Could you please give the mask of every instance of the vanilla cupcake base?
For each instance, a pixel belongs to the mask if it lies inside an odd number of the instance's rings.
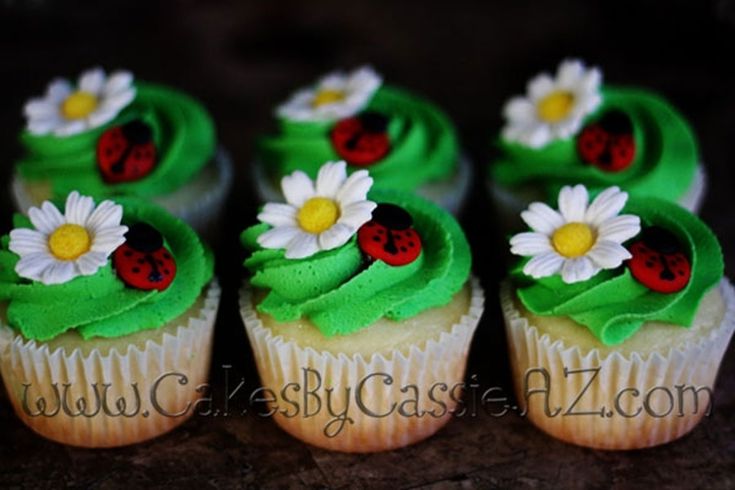
[[[204,394],[203,385],[207,384],[214,324],[220,297],[220,288],[214,281],[188,311],[160,328],[140,332],[120,338],[83,340],[76,332],[69,332],[48,342],[28,340],[4,324],[0,324],[0,370],[9,398],[18,417],[29,427],[42,436],[60,443],[83,447],[117,447],[141,442],[161,435],[182,424],[194,414],[197,402]]]
[[[545,201],[544,196],[534,188],[530,187],[524,190],[512,189],[502,186],[488,179],[487,187],[496,210],[498,223],[503,230],[519,230],[525,226],[520,217],[521,212],[525,210],[532,201]],[[699,213],[705,197],[707,186],[707,176],[703,165],[699,164],[696,169],[693,181],[686,193],[678,200],[678,204],[695,214]]]
[[[172,193],[156,197],[151,200],[188,223],[201,235],[209,239],[215,234],[217,222],[232,184],[233,176],[233,166],[229,153],[220,147],[210,163],[206,165],[192,181]],[[26,182],[17,173],[13,178],[11,185],[11,194],[15,208],[20,212],[26,214],[30,207],[38,207],[44,201],[51,198],[51,187],[49,182]]]
[[[263,386],[270,391],[266,397],[276,423],[296,438],[326,449],[348,452],[373,452],[393,449],[415,443],[432,435],[449,421],[460,397],[470,342],[484,308],[484,294],[477,280],[473,279],[444,307],[432,309],[399,323],[383,319],[364,329],[347,336],[325,337],[306,320],[288,323],[279,323],[255,310],[253,293],[247,284],[241,291],[241,313]]]
[[[707,390],[714,390],[717,373],[735,326],[735,290],[725,279],[705,296],[690,328],[653,322],[646,323],[631,339],[617,346],[602,346],[586,328],[565,317],[537,317],[523,310],[517,301],[511,286],[506,282],[501,287],[500,299],[505,321],[516,393],[521,407],[532,423],[545,432],[566,442],[594,448],[615,450],[645,448],[667,443],[681,437],[693,429],[708,410],[710,399]]]
[[[417,194],[422,196],[437,204],[456,216],[460,213],[469,192],[472,180],[473,172],[472,162],[463,154],[459,159],[456,173],[449,180],[428,183],[423,185],[416,190]],[[256,161],[252,163],[255,190],[260,201],[264,203],[269,202],[282,202],[284,198],[280,190],[268,176],[260,162]]]

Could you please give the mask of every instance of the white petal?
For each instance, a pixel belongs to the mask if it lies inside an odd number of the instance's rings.
[[[33,253],[48,253],[48,244],[46,235],[36,230],[24,228],[19,228],[11,230],[10,235],[9,250],[21,256]]]
[[[557,72],[557,82],[560,88],[569,89],[575,88],[585,73],[584,64],[578,60],[565,60],[559,65]]]
[[[46,99],[32,99],[26,103],[24,107],[24,113],[26,117],[36,119],[49,119],[58,118],[59,111],[58,110],[58,105],[52,103]]]
[[[287,225],[293,226],[297,225],[297,215],[298,211],[295,207],[288,204],[276,203],[267,203],[257,217],[259,221],[266,223],[275,227]]]
[[[102,229],[94,235],[91,247],[91,251],[103,253],[107,257],[118,247],[125,242],[125,234],[128,230],[128,226],[120,225],[122,226],[107,227]]]
[[[46,97],[51,103],[58,103],[64,100],[72,93],[73,89],[72,85],[68,80],[61,78],[56,78],[50,82],[47,88]]]
[[[605,269],[612,269],[621,265],[623,261],[631,258],[630,252],[617,242],[606,240],[598,240],[594,247],[586,255],[599,267]]]
[[[282,177],[281,184],[282,191],[287,202],[295,207],[299,208],[309,199],[315,195],[314,185],[310,178],[303,172],[296,170],[292,174]]]
[[[75,265],[73,261],[60,261],[56,260],[42,272],[40,280],[46,285],[59,284],[67,282],[75,277]]]
[[[78,81],[78,89],[96,95],[102,91],[106,78],[104,70],[98,67],[86,71],[81,75]]]
[[[61,120],[60,124],[56,128],[53,133],[58,136],[69,136],[75,134],[81,133],[87,129],[87,125],[84,120],[79,119],[75,120]]]
[[[30,119],[27,124],[27,130],[31,133],[35,135],[42,135],[50,133],[56,129],[62,122],[60,118],[56,117],[41,119]]]
[[[548,124],[538,122],[538,123],[521,128],[517,140],[522,143],[532,148],[540,148],[549,143],[552,139],[552,133]]]
[[[86,119],[88,128],[98,127],[114,119],[119,112],[119,110],[115,108],[101,108],[88,115]]]
[[[103,90],[103,94],[106,98],[111,95],[127,89],[132,86],[133,76],[131,72],[127,71],[118,71],[111,73],[107,81]]]
[[[344,183],[336,195],[336,199],[340,206],[345,207],[350,204],[357,202],[366,200],[368,192],[373,184],[373,179],[366,170],[360,170],[351,174]]]
[[[570,284],[588,280],[600,270],[599,267],[594,266],[589,258],[584,256],[578,258],[570,259],[566,259],[562,267],[561,274],[563,282]]]
[[[507,102],[503,110],[503,112],[506,118],[513,122],[527,123],[532,122],[537,120],[535,107],[527,98],[521,97],[514,97]]]
[[[101,252],[91,251],[81,256],[75,261],[77,270],[83,275],[91,275],[97,272],[99,268],[105,265],[107,261],[107,254]]]
[[[637,235],[640,231],[640,217],[633,215],[620,215],[605,221],[598,229],[598,240],[608,240],[621,243]]]
[[[590,94],[593,93],[597,93],[600,85],[602,81],[602,72],[597,68],[595,67],[588,70],[587,71],[579,82],[578,87],[586,93]]]
[[[558,254],[554,252],[546,252],[538,255],[530,259],[524,267],[523,272],[528,275],[534,278],[540,278],[550,276],[557,273],[561,269],[564,259]]]
[[[83,226],[85,226],[90,215],[94,208],[94,202],[92,198],[88,196],[81,196],[77,191],[73,191],[68,195],[65,206],[65,214],[66,222]]]
[[[45,270],[54,264],[55,260],[51,255],[45,252],[37,252],[22,256],[18,262],[16,263],[15,270],[18,275],[25,278],[33,280],[40,280]]]
[[[522,212],[521,217],[529,226],[533,230],[548,236],[551,236],[555,230],[564,225],[564,219],[559,213],[544,203],[538,202],[530,203],[528,210]]]
[[[377,204],[371,201],[357,201],[342,207],[340,217],[338,222],[348,226],[353,230],[357,230],[361,226],[372,218],[372,212],[377,206]]]
[[[525,232],[517,234],[511,238],[510,242],[511,246],[511,253],[523,256],[532,256],[547,252],[553,251],[553,249],[548,236],[544,234],[533,232]]]
[[[118,111],[127,106],[135,97],[136,92],[133,88],[115,93],[109,95],[104,98],[101,104],[102,108],[109,109],[113,109]]]
[[[346,164],[343,160],[336,162],[326,162],[320,169],[316,181],[315,195],[334,199],[341,186],[347,178]]]
[[[288,243],[297,235],[302,232],[299,227],[291,226],[280,226],[271,229],[263,233],[258,237],[257,242],[262,248],[273,249],[285,248]]]
[[[605,221],[617,215],[623,209],[628,198],[628,193],[620,191],[618,187],[614,186],[606,189],[595,198],[589,206],[585,215],[585,222],[595,226],[599,226]]]
[[[297,234],[287,245],[286,248],[285,257],[291,259],[298,259],[308,257],[318,252],[319,248],[316,235],[302,232]]]
[[[527,92],[532,101],[534,102],[549,94],[555,87],[554,81],[548,74],[544,73],[537,76],[530,80],[527,86]]]
[[[569,186],[564,186],[561,190],[558,198],[559,210],[567,223],[574,222],[583,222],[588,202],[588,193],[586,189],[583,185],[579,184],[573,187]]]
[[[29,217],[33,225],[37,230],[46,235],[50,234],[65,222],[64,218],[57,208],[50,201],[44,201],[41,206],[41,208],[31,207],[28,212]]]
[[[89,217],[87,221],[87,229],[94,234],[96,234],[105,228],[109,228],[119,226],[123,215],[123,207],[109,200],[106,200],[99,204]]]
[[[330,250],[338,247],[346,243],[350,239],[354,232],[354,229],[346,225],[338,223],[318,235],[318,241],[319,247],[323,250]]]

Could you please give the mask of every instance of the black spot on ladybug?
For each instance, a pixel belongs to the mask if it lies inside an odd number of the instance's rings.
[[[413,220],[410,214],[401,207],[391,204],[379,204],[373,212],[372,220],[361,227],[358,231],[358,244],[369,261],[381,260],[390,265],[398,266],[412,263],[421,253],[421,244],[419,235],[413,230],[410,236],[414,238],[409,242],[408,233],[403,233],[412,226]]]
[[[132,225],[125,236],[126,240],[113,254],[113,264],[118,276],[125,284],[136,289],[147,290],[155,289],[161,291],[166,289],[174,279],[176,268],[176,264],[169,251],[165,248],[161,234],[149,224],[141,222]],[[161,274],[161,268],[168,272]]]
[[[389,120],[385,115],[372,111],[367,111],[358,115],[337,122],[331,132],[332,145],[339,156],[352,165],[365,166],[373,164],[382,159],[390,150],[390,142],[386,131]]]
[[[145,123],[137,119],[120,126],[115,126],[105,131],[100,137],[97,144],[97,164],[104,180],[109,183],[118,183],[136,180],[150,173],[156,164],[156,151],[153,141],[151,128]]]
[[[614,172],[622,171],[631,165],[635,157],[636,148],[633,133],[633,125],[628,115],[619,110],[611,110],[603,115],[598,121],[587,125],[580,133],[577,139],[577,150],[580,157],[584,162],[595,166],[605,171]]]
[[[670,230],[657,226],[652,226],[643,230],[638,240],[629,246],[632,257],[628,262],[628,266],[634,278],[653,291],[664,293],[673,293],[681,290],[688,284],[691,274],[691,264],[680,241]]]

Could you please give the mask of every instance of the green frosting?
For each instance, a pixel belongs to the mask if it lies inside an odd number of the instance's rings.
[[[262,249],[257,243],[257,237],[270,228],[263,223],[247,229],[241,235],[242,244],[253,253],[245,262],[245,266],[252,272],[251,285],[268,290],[268,294],[257,307],[259,311],[272,315],[276,320],[286,322],[306,317],[326,336],[351,333],[368,326],[383,317],[398,321],[412,317],[427,309],[447,305],[468,279],[471,266],[471,252],[460,226],[447,212],[421,198],[405,193],[375,190],[368,196],[373,201],[397,204],[405,209],[414,217],[414,227],[422,238],[422,252],[414,262],[403,266],[391,266],[379,260],[366,266],[355,237],[340,248],[320,252],[308,258],[295,260],[285,259],[283,250]]]
[[[455,131],[447,116],[431,103],[396,88],[382,86],[374,95],[364,110],[377,111],[390,118],[387,130],[391,144],[391,150],[383,159],[368,167],[377,187],[403,190],[413,190],[425,183],[450,178],[455,171],[458,159],[458,145]],[[280,118],[278,134],[261,139],[258,146],[259,158],[271,178],[277,181],[283,176],[298,170],[306,172],[311,178],[315,178],[319,169],[325,162],[341,159],[332,146],[330,132],[336,121],[324,122],[298,122]],[[352,166],[351,171],[360,168]]]
[[[644,90],[613,87],[603,87],[603,102],[596,112],[584,119],[583,125],[596,121],[607,111],[617,109],[627,114],[633,123],[636,148],[636,157],[630,167],[618,172],[607,172],[581,161],[576,149],[576,136],[552,142],[539,150],[501,139],[497,142],[502,156],[490,167],[491,177],[498,183],[507,187],[530,185],[540,186],[546,193],[547,197],[555,197],[562,186],[571,182],[583,183],[593,195],[602,189],[615,185],[635,196],[653,196],[676,202],[686,193],[693,181],[698,161],[697,144],[692,130],[680,113],[660,97]]]
[[[625,265],[613,270],[604,270],[586,281],[572,284],[565,284],[558,275],[535,280],[524,275],[522,271],[526,258],[511,273],[518,285],[517,295],[524,306],[534,314],[545,316],[568,316],[586,327],[605,345],[619,344],[634,334],[645,322],[656,321],[690,327],[702,297],[723,278],[724,264],[719,242],[709,228],[695,216],[679,206],[657,198],[640,198],[631,200],[624,209],[625,213],[639,215],[642,227],[656,225],[667,229],[676,235],[684,246],[691,263],[691,279],[684,289],[676,293],[658,293],[647,288],[636,280]]]
[[[147,329],[157,328],[185,312],[194,303],[213,275],[213,257],[188,225],[159,208],[136,199],[124,198],[115,200],[124,207],[123,223],[128,225],[141,221],[147,222],[160,231],[177,265],[176,277],[165,291],[145,291],[129,288],[119,279],[111,265],[111,260],[94,275],[78,277],[64,284],[46,285],[19,277],[15,272],[15,265],[20,258],[8,250],[9,235],[3,236],[0,251],[0,301],[7,302],[7,317],[9,324],[26,338],[41,341],[49,340],[73,328],[85,339],[96,337],[119,337]],[[24,215],[14,215],[15,228],[32,228],[30,221]]]
[[[74,189],[85,195],[104,197],[119,195],[130,195],[149,197],[170,193],[192,180],[214,155],[216,141],[213,122],[203,106],[186,94],[169,88],[140,82],[135,85],[137,90],[135,100],[107,124],[72,136],[60,137],[53,135],[34,135],[26,130],[21,135],[21,142],[26,154],[18,164],[18,171],[23,178],[29,181],[51,181],[53,197],[68,195]],[[134,119],[140,119],[151,127],[157,152],[157,165],[151,173],[137,181],[112,184],[105,183],[97,166],[96,157],[97,142],[102,133],[111,127],[123,124]]]

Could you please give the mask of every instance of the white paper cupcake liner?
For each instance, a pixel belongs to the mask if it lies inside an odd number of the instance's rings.
[[[428,183],[421,186],[416,192],[447,210],[455,216],[460,213],[469,192],[474,172],[472,162],[466,155],[462,154],[459,159],[456,174],[446,181]],[[265,171],[260,161],[254,161],[251,165],[256,193],[260,202],[282,202],[284,198],[280,190],[268,176]]]
[[[49,439],[69,445],[85,447],[116,447],[136,443],[162,435],[186,421],[194,412],[196,401],[203,396],[201,387],[208,379],[214,323],[220,298],[220,287],[214,280],[207,289],[204,304],[195,315],[179,318],[182,322],[173,335],[150,330],[151,339],[146,341],[143,348],[131,344],[124,353],[114,348],[105,353],[95,348],[85,354],[78,348],[68,353],[63,347],[51,351],[46,344],[26,340],[7,326],[0,324],[0,370],[11,402],[18,417],[35,432]],[[126,399],[124,407],[116,401],[121,398]],[[135,387],[140,398],[138,404]]]
[[[233,165],[229,154],[225,149],[220,147],[211,162],[204,167],[194,180],[172,193],[154,198],[152,201],[166,209],[173,214],[187,222],[201,235],[206,238],[211,238],[215,231],[217,223],[233,181]],[[27,213],[28,208],[41,205],[28,192],[21,178],[16,174],[13,178],[11,184],[11,195],[15,207],[19,212]]]
[[[521,196],[513,190],[488,179],[487,184],[488,191],[497,211],[497,219],[501,228],[505,230],[514,231],[525,227],[520,217],[521,212],[525,210],[532,201],[544,201],[544,196]],[[686,193],[678,200],[678,204],[695,214],[698,214],[704,201],[707,187],[707,175],[703,164],[699,164],[696,168],[693,181]]]
[[[273,417],[280,427],[295,437],[319,447],[346,452],[373,452],[402,447],[429,437],[449,421],[456,404],[438,385],[444,382],[449,389],[463,381],[470,342],[484,309],[484,294],[478,280],[471,279],[472,292],[469,310],[449,331],[441,334],[439,338],[428,339],[423,347],[412,346],[406,354],[397,349],[388,355],[374,354],[368,359],[358,354],[350,356],[301,347],[292,340],[286,341],[280,336],[273,336],[271,330],[263,325],[253,305],[250,288],[246,283],[241,292],[241,313],[263,386],[280,395],[285,387],[299,386],[303,390],[286,392],[289,398],[303,396],[304,390],[317,384],[315,371],[321,377],[322,385],[318,393],[323,406],[315,411],[307,416],[305,403],[297,415],[289,417],[278,411]],[[401,387],[416,385],[420,411],[434,411],[417,418],[404,406],[403,414],[397,409],[413,392],[400,392]],[[347,422],[338,430],[340,424],[334,421],[334,415],[342,411],[348,406],[347,415],[354,423]],[[446,403],[445,414],[438,404],[427,398],[433,386],[435,398]],[[278,400],[270,407],[288,410],[291,416],[296,412]],[[377,417],[388,412],[395,402],[397,408],[387,416]],[[310,381],[306,385],[304,368],[309,370]],[[326,406],[328,401],[336,408],[330,413]],[[394,382],[390,385],[384,384],[389,375]],[[459,388],[455,393],[455,399],[462,395]],[[327,400],[327,388],[334,388]],[[358,404],[357,392],[364,408]]]
[[[611,353],[604,356],[596,348],[584,353],[577,346],[567,346],[560,340],[554,341],[546,334],[541,336],[514,305],[512,287],[506,282],[501,287],[500,299],[505,321],[516,392],[521,407],[525,409],[530,420],[540,429],[557,438],[574,444],[602,449],[631,449],[655,446],[672,441],[690,432],[707,412],[709,397],[704,391],[700,392],[700,404],[695,411],[693,389],[704,387],[714,390],[717,373],[735,326],[735,290],[724,278],[719,286],[726,308],[721,326],[699,340],[665,352],[654,352],[649,355]],[[536,371],[529,375],[527,389],[550,387],[547,393],[536,393],[525,400],[524,379],[530,369],[543,369],[549,376],[549,383],[545,383],[543,371]],[[600,412],[595,414],[571,414],[591,411]],[[551,416],[558,406],[562,410],[555,416]],[[587,386],[596,371],[596,378]]]

